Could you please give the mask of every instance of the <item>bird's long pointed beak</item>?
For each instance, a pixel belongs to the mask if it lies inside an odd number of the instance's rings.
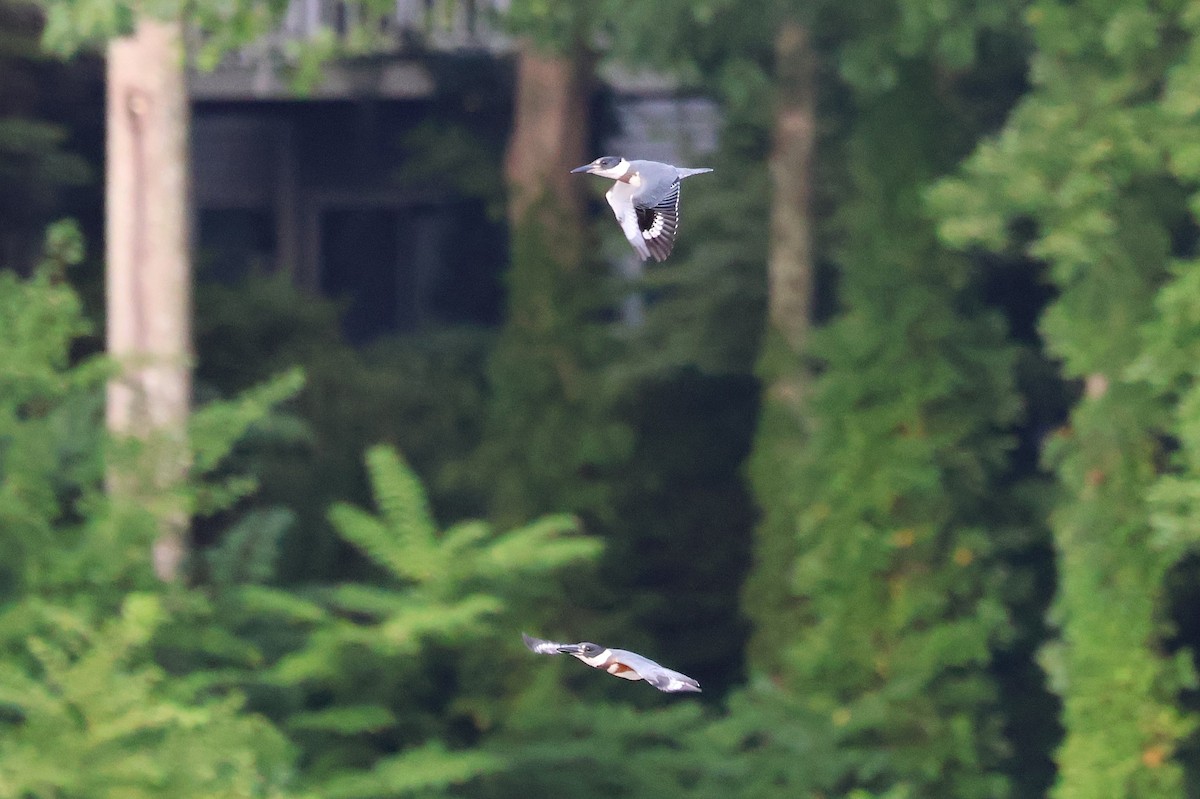
[[[578,173],[587,172],[593,168],[593,164],[587,164],[570,170],[571,173]]]
[[[558,647],[558,653],[563,654],[570,654],[572,655],[580,653],[583,649],[577,644],[565,644]]]

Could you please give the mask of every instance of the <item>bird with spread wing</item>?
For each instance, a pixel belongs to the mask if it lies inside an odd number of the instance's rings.
[[[538,654],[568,654],[595,668],[601,669],[612,675],[633,681],[643,680],[664,692],[700,692],[701,688],[696,680],[681,673],[666,668],[644,656],[627,650],[608,648],[589,642],[566,644],[535,638],[523,633],[522,637],[525,644],[530,650]]]

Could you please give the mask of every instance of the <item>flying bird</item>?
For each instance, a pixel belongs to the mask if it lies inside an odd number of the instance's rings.
[[[603,669],[608,673],[631,681],[644,680],[663,692],[700,692],[701,688],[696,680],[681,673],[668,669],[645,657],[627,650],[606,648],[591,642],[583,642],[575,644],[564,644],[536,638],[522,633],[523,642],[533,652],[539,654],[568,654],[595,668]]]
[[[605,195],[627,239],[643,261],[652,257],[658,262],[664,261],[671,253],[679,225],[680,182],[686,177],[713,171],[709,168],[680,168],[666,163],[644,160],[629,161],[622,157],[604,156],[589,164],[573,169],[572,173],[590,173],[616,181]]]

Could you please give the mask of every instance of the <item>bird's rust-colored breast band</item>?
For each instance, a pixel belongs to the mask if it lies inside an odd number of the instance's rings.
[[[632,668],[621,662],[615,659],[611,659],[604,667],[605,671],[611,675],[634,681],[644,679],[641,675]]]

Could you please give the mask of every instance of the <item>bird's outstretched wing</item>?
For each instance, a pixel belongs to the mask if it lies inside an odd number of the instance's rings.
[[[661,691],[668,692],[702,692],[698,681],[681,673],[668,669],[660,667],[660,671],[651,677],[645,677],[646,681]]]
[[[522,639],[526,646],[533,652],[539,654],[549,654],[554,655],[559,654],[558,649],[562,644],[546,640],[535,638],[522,632]]]
[[[611,650],[613,659],[636,672],[644,680],[661,691],[668,692],[702,692],[698,681],[681,673],[665,668],[656,662],[636,653],[625,650]]]
[[[644,241],[649,254],[658,262],[662,262],[670,255],[678,231],[680,182],[676,180],[667,193],[650,206],[641,205],[635,202],[635,209],[639,234]]]

